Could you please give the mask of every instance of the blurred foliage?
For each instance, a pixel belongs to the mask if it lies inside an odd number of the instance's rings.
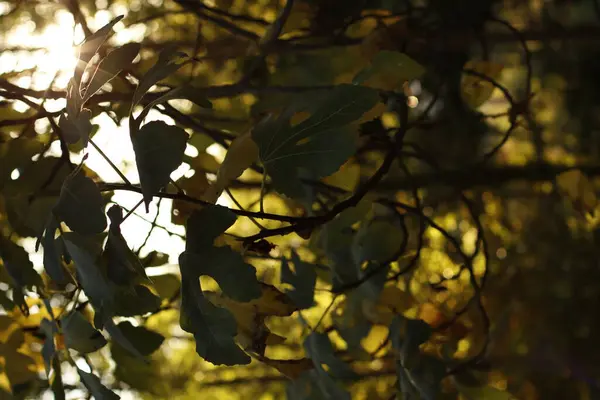
[[[599,353],[593,339],[600,329],[596,311],[600,305],[598,178],[600,174],[600,64],[600,3],[595,0],[293,0],[24,1],[0,1],[0,399],[56,398],[233,399],[594,399],[600,395]]]

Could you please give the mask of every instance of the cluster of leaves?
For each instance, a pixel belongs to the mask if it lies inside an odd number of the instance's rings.
[[[467,61],[467,46],[477,37],[455,29],[458,19],[476,33],[489,11],[491,2],[467,2],[456,9],[432,1],[427,14],[405,2],[354,2],[342,16],[336,11],[344,2],[287,1],[273,23],[179,0],[184,10],[256,43],[243,55],[243,77],[236,83],[204,88],[181,78],[203,61],[168,43],[154,59],[143,59],[142,44],[128,43],[106,52],[108,36],[124,18],[120,16],[88,36],[78,48],[78,62],[64,94],[66,109],[49,114],[16,85],[2,80],[1,97],[24,102],[39,112],[23,118],[47,118],[53,132],[35,137],[1,138],[0,213],[0,257],[10,296],[1,291],[2,314],[0,389],[15,396],[40,373],[57,398],[66,398],[65,367],[75,368],[81,382],[95,398],[117,398],[122,383],[139,392],[168,395],[156,382],[164,377],[157,364],[173,331],[150,321],[176,309],[181,329],[190,334],[201,362],[230,367],[258,363],[274,368],[287,380],[288,399],[350,399],[354,383],[391,376],[382,396],[406,399],[468,398],[512,399],[512,394],[486,384],[491,324],[482,292],[491,270],[490,253],[476,195],[465,196],[452,174],[464,165],[475,185],[520,123],[528,119],[529,83],[523,100],[517,101],[499,81],[504,67],[487,59]],[[145,257],[132,250],[120,227],[143,203],[147,214],[155,199],[173,199],[172,222],[185,226],[185,250],[178,257],[179,273],[148,274],[147,267],[165,265],[165,256],[154,252]],[[96,146],[92,121],[105,101],[102,95],[126,96],[100,111],[127,119],[139,184],[133,184],[110,159],[111,149]],[[592,181],[574,169],[558,176],[557,185],[585,220],[598,207]],[[459,205],[454,229],[448,227],[425,210],[438,205],[443,214],[445,190],[426,197],[418,187],[427,185],[431,170],[448,180]],[[207,118],[220,112],[209,98],[228,97],[257,92],[249,126],[231,118]],[[488,128],[482,108],[495,93],[506,105],[504,130],[490,147],[482,139]],[[106,184],[86,164],[86,155],[78,166],[70,163],[70,152],[87,152],[90,146],[101,155],[124,182]],[[330,79],[312,72],[333,61],[331,47],[354,44],[359,50],[344,50],[343,64]],[[113,386],[89,356],[109,349],[115,365]],[[300,326],[295,334],[299,349],[276,359],[277,347],[290,343],[276,324]],[[43,250],[43,270],[36,270],[20,240],[31,236]],[[142,194],[136,208],[127,211],[110,199],[116,189]],[[233,193],[238,188],[251,188],[260,193],[257,202],[242,206]],[[221,163],[204,151],[212,141],[227,149]],[[194,174],[174,181],[172,173],[187,161],[194,164]],[[62,157],[47,156],[43,143],[60,142]],[[174,119],[176,124],[146,119],[157,109]],[[190,117],[173,106],[182,98],[194,104]],[[270,262],[276,272],[272,278],[252,258]],[[414,82],[423,86],[422,105],[415,105]],[[272,198],[285,204],[285,212],[269,212]],[[443,135],[427,134],[433,123],[441,121]],[[297,49],[309,49],[299,71]],[[288,86],[290,69],[304,81]],[[424,264],[442,263],[446,266],[436,274]],[[190,145],[201,153],[191,161],[185,150]],[[237,207],[215,204],[227,195]],[[461,224],[477,233],[471,244]],[[31,335],[42,350],[33,350],[25,335]],[[246,27],[253,24],[266,29],[263,36]],[[141,75],[130,67],[139,56]],[[441,154],[427,152],[429,146],[443,149]],[[284,235],[295,235],[293,241],[278,241]],[[249,220],[252,229],[235,229]],[[349,33],[368,33],[359,41]],[[433,41],[431,47],[423,46],[423,38]]]

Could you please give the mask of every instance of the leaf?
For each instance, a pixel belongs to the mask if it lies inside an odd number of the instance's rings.
[[[78,372],[83,383],[93,396],[97,400],[115,400],[120,399],[120,397],[101,383],[100,379],[96,375],[89,373],[85,372],[78,368]]]
[[[261,284],[262,293],[260,297],[249,302],[239,302],[228,298],[219,293],[213,292],[203,292],[207,299],[216,306],[223,307],[230,311],[233,315],[237,323],[237,328],[238,334],[235,339],[245,348],[252,350],[263,356],[267,344],[279,344],[284,342],[285,338],[281,337],[270,332],[264,322],[266,317],[275,316],[283,317],[289,316],[297,310],[288,297],[273,286],[265,284]]]
[[[294,250],[292,250],[291,259],[294,265],[294,271],[291,270],[286,259],[282,257],[281,270],[281,282],[289,284],[295,287],[291,290],[285,292],[300,309],[311,308],[314,304],[314,293],[316,281],[316,275],[315,266],[304,262],[300,259]]]
[[[212,202],[217,200],[223,190],[233,181],[239,177],[258,157],[258,148],[252,137],[251,132],[247,132],[236,138],[231,144],[222,163],[219,168],[216,181],[210,190],[214,191],[208,200]]]
[[[97,52],[101,45],[105,42],[108,35],[112,29],[124,16],[120,15],[115,18],[91,35],[85,38],[85,39],[79,47],[79,54],[78,58],[86,65]]]
[[[591,180],[580,170],[569,170],[571,171],[564,172],[557,176],[556,183],[559,190],[572,202],[575,209],[583,215],[589,214],[593,215],[598,203],[595,187]]]
[[[189,196],[196,198],[201,198],[210,185],[204,172],[196,169],[194,175],[189,178],[184,178],[177,181],[179,187]],[[171,220],[173,224],[184,225],[187,219],[191,216],[192,212],[200,207],[199,205],[193,204],[185,200],[175,199],[172,204],[172,216]]]
[[[120,316],[129,317],[142,315],[155,312],[160,308],[161,303],[161,299],[153,293],[146,286],[140,285],[136,285],[131,288],[129,287],[117,287],[114,294],[115,298],[113,306],[113,311],[115,316]]]
[[[258,298],[261,294],[261,289],[256,276],[256,269],[251,265],[246,263],[241,255],[233,250],[229,247],[218,247],[208,248],[197,254],[192,252],[186,252],[186,259],[189,264],[194,266],[195,270],[201,275],[207,275],[215,279],[224,293],[229,297],[237,301],[246,302]]]
[[[75,116],[68,115],[64,113],[60,115],[58,124],[60,129],[60,133],[63,139],[69,144],[74,144],[82,140],[83,144],[83,147],[86,147],[93,128],[91,121],[92,114],[89,109],[85,109]]]
[[[366,261],[373,261],[379,264],[390,262],[392,257],[398,252],[403,241],[404,233],[394,224],[390,220],[377,219],[369,221],[364,221],[354,237],[352,245],[352,254],[356,265],[360,266]]]
[[[149,211],[148,207],[153,195],[169,183],[170,175],[182,162],[188,136],[184,130],[178,127],[167,124],[161,121],[152,121],[141,128],[132,138],[137,167],[147,212]]]
[[[357,130],[349,126],[379,102],[378,92],[368,88],[350,85],[340,85],[318,99],[308,98],[288,108],[278,118],[270,117],[258,124],[252,132],[252,138],[258,146],[260,159],[267,172],[271,177],[275,188],[286,196],[300,198],[304,196],[301,180],[303,176],[319,179],[333,174],[355,151],[357,135]],[[292,126],[291,120],[295,114],[308,111],[309,117],[301,122]]]
[[[184,53],[178,52],[176,48],[171,46],[169,46],[162,50],[157,61],[147,72],[141,79],[134,94],[132,102],[132,106],[135,106],[149,89],[154,85],[178,70],[183,65],[176,63],[177,59],[188,56]]]
[[[182,329],[193,334],[196,342],[196,352],[207,361],[217,365],[226,365],[249,364],[251,360],[249,356],[238,347],[234,341],[237,331],[236,321],[231,313],[225,309],[215,306],[204,297],[199,284],[199,275],[194,267],[187,262],[187,253],[182,253],[179,261],[182,277],[180,322]]]
[[[0,257],[9,275],[14,282],[14,284],[21,288],[43,285],[40,277],[33,267],[26,250],[2,235],[0,235]]]
[[[408,81],[420,78],[424,74],[425,70],[421,65],[405,54],[393,51],[383,50],[375,55],[368,66],[359,72],[353,79],[354,84],[366,86],[374,89],[385,90],[396,90],[402,87],[402,84]]]
[[[113,318],[109,318],[104,321],[104,327],[109,334],[112,340],[118,343],[122,347],[128,351],[133,355],[143,360],[144,356],[140,351],[136,345],[134,345],[134,342],[137,342],[137,339],[129,337],[121,330],[120,326],[117,326],[112,319]],[[131,331],[129,330],[126,332],[131,333]]]
[[[107,276],[110,281],[122,286],[129,286],[135,283],[149,282],[143,266],[138,258],[128,246],[127,243],[121,233],[120,225],[123,220],[122,210],[118,205],[114,205],[108,210],[108,214],[111,221],[107,240],[103,255],[106,259],[107,263]]]
[[[181,287],[181,282],[177,275],[171,274],[163,274],[165,275],[152,276],[153,286],[161,299],[171,299],[178,295]]]
[[[199,210],[194,212],[188,220],[186,226],[186,232],[187,236],[186,249],[193,252],[199,252],[212,246],[216,238],[228,229],[235,223],[237,218],[235,214],[225,207],[214,205],[208,205]]]
[[[418,393],[418,396],[426,400],[435,400],[438,396],[441,389],[441,382],[447,372],[445,366],[440,360],[420,353],[419,346],[430,338],[433,330],[424,321],[407,319],[397,315],[390,326],[390,334],[392,345],[397,357],[397,372],[400,389],[405,396],[409,393]]]
[[[16,387],[27,383],[38,378],[36,363],[34,359],[20,351],[19,348],[23,345],[25,338],[22,329],[15,329],[8,335],[6,341],[0,342],[0,358],[4,361],[0,364],[6,377],[0,377],[3,380],[7,379],[12,387]],[[0,387],[3,387],[5,382],[0,382]]]
[[[80,312],[75,311],[62,318],[61,323],[62,330],[66,346],[83,354],[87,354],[98,350],[105,346],[107,342],[103,335],[88,322]]]
[[[259,360],[267,365],[275,369],[285,376],[290,379],[296,379],[305,371],[309,370],[313,368],[313,364],[311,360],[307,358],[297,359],[284,360],[272,359],[263,357]]]
[[[58,331],[56,323],[44,318],[40,325],[40,330],[45,334],[46,338],[43,345],[41,352],[44,360],[44,364],[46,371],[47,378],[50,374],[51,366],[53,363],[56,351],[54,340],[54,336]]]
[[[488,386],[484,387],[473,387],[462,385],[457,385],[458,388],[462,395],[463,395],[469,400],[477,400],[481,399],[490,400],[517,400],[511,393]]]
[[[60,218],[75,232],[85,235],[89,235],[103,232],[107,225],[106,217],[103,210],[104,200],[98,188],[92,179],[86,176],[82,170],[77,170],[74,174],[69,176],[63,184],[59,199],[54,209],[56,216]]]
[[[317,370],[320,371],[320,375],[325,375],[337,378],[355,378],[357,375],[348,364],[339,359],[335,355],[335,351],[331,343],[327,334],[313,332],[305,339],[304,344],[305,350],[312,360]],[[328,366],[328,370],[325,370],[323,366],[324,364]]]
[[[96,309],[104,308],[113,309],[114,291],[97,263],[99,256],[99,250],[94,248],[81,237],[74,233],[70,232],[65,232],[63,236],[67,251],[75,264],[79,280],[87,297]]]
[[[156,351],[162,344],[164,340],[164,336],[156,332],[150,330],[142,326],[133,326],[130,321],[125,321],[118,324],[118,328],[126,338],[130,341],[140,354],[147,356]]]
[[[478,108],[490,98],[495,90],[495,86],[489,81],[478,76],[467,73],[463,73],[461,84],[461,91],[463,99],[467,105],[474,109]],[[496,82],[500,77],[503,69],[503,65],[487,61],[470,61],[465,64],[465,70],[470,70],[487,77]]]
[[[83,97],[82,103],[84,103],[105,85],[118,75],[123,69],[129,68],[140,51],[141,45],[138,43],[128,43],[110,52],[98,65]]]
[[[51,214],[48,220],[42,242],[44,250],[43,256],[44,268],[51,279],[58,283],[63,284],[68,282],[67,276],[61,261],[62,252],[57,245],[55,237],[56,230],[58,230],[59,226],[53,214]]]

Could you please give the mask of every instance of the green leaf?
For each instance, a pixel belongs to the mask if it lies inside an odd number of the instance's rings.
[[[370,65],[358,73],[353,79],[353,83],[363,85],[376,89],[387,90],[394,90],[399,89],[404,82],[419,78],[424,74],[425,70],[421,65],[405,54],[393,51],[383,50],[378,53],[371,61]]]
[[[54,336],[58,331],[56,323],[44,318],[40,324],[40,330],[45,334],[46,338],[42,347],[41,353],[43,357],[47,377],[51,376],[50,375],[51,366],[53,362],[56,351],[54,340]]]
[[[92,114],[89,109],[84,109],[77,115],[73,116],[65,114],[64,113],[60,115],[59,120],[60,133],[64,140],[69,144],[74,144],[82,140],[84,149],[87,145],[90,134],[93,128],[91,121]]]
[[[114,316],[123,316],[128,317],[142,315],[155,312],[160,308],[161,303],[161,299],[153,293],[145,286],[140,285],[136,285],[132,288],[126,287],[117,287],[115,290],[115,299],[113,307]]]
[[[376,219],[369,221],[364,221],[354,237],[352,245],[352,254],[355,264],[360,266],[366,261],[373,261],[377,263],[384,263],[394,260],[390,260],[400,248],[403,240],[403,232],[394,224],[390,220]]]
[[[20,288],[43,285],[40,277],[33,267],[26,250],[2,235],[0,235],[0,257],[9,275],[15,284]]]
[[[78,372],[80,376],[82,382],[94,397],[97,400],[115,400],[120,399],[120,397],[101,383],[100,379],[96,375],[89,373],[85,372],[78,368]]]
[[[258,148],[249,131],[233,140],[222,163],[218,169],[216,182],[213,184],[217,193],[215,201],[220,194],[229,184],[240,176],[258,157]]]
[[[117,76],[123,69],[130,67],[134,60],[138,54],[141,47],[139,43],[128,43],[110,52],[98,65],[92,79],[87,88],[82,102],[84,103],[90,98],[107,83]]]
[[[215,306],[204,297],[199,284],[199,275],[195,267],[188,262],[187,253],[182,253],[179,261],[182,277],[180,325],[184,330],[193,334],[196,342],[196,352],[207,361],[217,365],[226,365],[249,364],[251,360],[249,356],[236,345],[234,338],[237,333],[237,325],[234,317],[228,310]]]
[[[472,387],[461,385],[457,385],[458,388],[462,395],[463,395],[469,400],[477,400],[481,399],[490,400],[516,400],[516,398],[510,393],[502,390],[487,386],[485,387]]]
[[[419,346],[428,340],[432,333],[431,327],[421,320],[412,320],[397,315],[390,326],[390,335],[392,342],[392,346],[398,355],[397,366],[398,379],[400,390],[405,397],[417,395],[426,400],[436,400],[441,390],[441,381],[445,377],[446,369],[443,362],[430,356],[424,355],[419,352]]]
[[[57,245],[55,237],[56,230],[58,230],[59,226],[53,214],[51,214],[48,221],[42,241],[42,243],[44,250],[43,257],[44,267],[48,275],[53,280],[58,283],[63,284],[68,281],[66,274],[61,261],[62,252]]]
[[[349,365],[335,356],[335,351],[331,343],[327,334],[313,332],[305,339],[304,344],[305,351],[313,361],[315,368],[319,371],[321,376],[325,376],[339,378],[355,378],[357,375]],[[328,366],[328,372],[323,366],[324,364]]]
[[[111,221],[107,240],[104,252],[104,256],[107,262],[107,276],[110,281],[122,286],[129,286],[134,283],[149,282],[143,266],[138,258],[128,246],[127,243],[121,233],[120,226],[123,219],[122,210],[118,205],[114,205],[108,210],[108,214]]]
[[[188,56],[184,53],[178,52],[176,48],[172,46],[168,46],[159,54],[159,58],[154,66],[153,65],[141,79],[134,94],[132,102],[132,106],[135,106],[149,89],[154,85],[178,70],[183,65],[177,63],[178,59]]]
[[[144,359],[144,355],[139,351],[137,346],[133,343],[137,341],[137,339],[129,337],[122,331],[120,327],[115,324],[111,317],[104,321],[104,326],[105,330],[109,333],[110,337],[115,341],[121,346],[128,351],[133,355],[141,359]]]
[[[78,278],[85,293],[94,307],[97,309],[104,308],[112,309],[114,298],[114,291],[98,264],[99,256],[99,249],[95,249],[90,243],[80,236],[72,232],[65,232],[63,236],[67,251],[75,264]]]
[[[75,232],[85,235],[89,235],[103,232],[107,225],[106,217],[103,210],[104,202],[101,193],[93,180],[86,176],[82,170],[77,170],[74,174],[69,176],[65,181],[61,190],[60,197],[55,207],[55,214],[60,218]]]
[[[147,356],[156,351],[162,344],[164,340],[164,336],[156,332],[150,330],[142,326],[133,326],[130,321],[125,321],[118,324],[118,328],[126,338],[130,341],[140,354]]]
[[[281,282],[292,285],[294,289],[285,292],[300,309],[311,308],[314,304],[314,293],[317,274],[316,276],[315,266],[304,262],[300,259],[294,250],[292,250],[291,259],[294,265],[294,272],[292,272],[286,259],[282,257],[281,270]]]
[[[311,370],[303,373],[296,379],[290,383],[286,389],[287,400],[327,400],[332,399],[351,400],[350,394],[337,385],[333,379],[322,376],[315,370]]]
[[[182,162],[188,136],[184,130],[178,127],[167,124],[161,121],[153,121],[141,127],[140,131],[132,136],[133,146],[147,213],[149,204],[155,194],[169,182],[170,175]]]
[[[66,346],[83,354],[94,352],[105,346],[107,342],[103,335],[88,322],[81,313],[75,311],[61,319],[61,325],[64,336]]]
[[[194,252],[201,251],[212,246],[216,238],[223,233],[235,223],[237,218],[235,214],[225,207],[214,205],[207,205],[201,209],[194,211],[188,220],[186,226],[187,240],[185,249]]]
[[[333,174],[355,151],[358,130],[350,125],[379,102],[378,92],[368,88],[350,85],[340,85],[326,94],[322,94],[320,99],[308,98],[290,107],[277,118],[269,117],[258,124],[252,132],[252,136],[259,149],[260,160],[270,176],[277,191],[290,197],[301,198],[305,195],[300,178],[304,176],[319,179]],[[306,111],[311,115],[303,121],[292,126],[292,117]]]

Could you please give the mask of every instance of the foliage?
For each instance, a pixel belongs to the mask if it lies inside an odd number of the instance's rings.
[[[275,0],[266,1],[182,0],[139,2],[85,0],[58,2],[0,2],[0,265],[0,398],[71,398],[83,392],[98,399],[135,398],[443,399],[594,398],[599,391],[596,347],[598,286],[598,123],[597,46],[600,7],[592,1],[501,2],[496,0],[441,1]],[[45,46],[41,51],[29,46],[23,31]],[[76,56],[69,66],[66,54],[76,37]],[[68,24],[71,37],[50,36]]]

